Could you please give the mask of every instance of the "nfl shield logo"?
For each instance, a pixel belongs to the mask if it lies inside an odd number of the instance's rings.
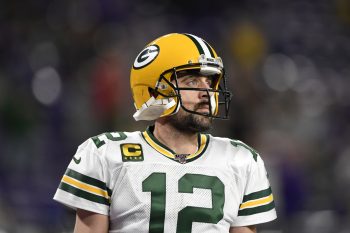
[[[186,163],[186,159],[189,154],[176,154],[175,157],[175,161],[176,159],[179,163],[184,164]]]

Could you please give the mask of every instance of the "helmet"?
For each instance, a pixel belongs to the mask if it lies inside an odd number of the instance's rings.
[[[131,69],[130,81],[132,93],[136,110],[134,116],[135,120],[154,120],[160,117],[168,116],[177,113],[180,107],[189,112],[214,118],[228,119],[229,104],[231,100],[231,93],[227,90],[223,64],[221,59],[207,42],[197,36],[189,34],[171,33],[158,38],[147,45],[137,56]],[[210,97],[209,110],[208,114],[189,110],[182,105],[181,94],[181,90],[206,91]],[[184,71],[194,71],[206,76],[214,76],[212,88],[208,89],[190,88],[179,88],[177,84],[177,74]],[[224,113],[218,113],[223,109]]]

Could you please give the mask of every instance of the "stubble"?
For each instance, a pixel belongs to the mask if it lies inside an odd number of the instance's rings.
[[[201,133],[207,131],[211,128],[213,119],[209,117],[188,112],[181,108],[177,114],[170,116],[169,117],[169,121],[176,129],[180,130],[185,133]]]

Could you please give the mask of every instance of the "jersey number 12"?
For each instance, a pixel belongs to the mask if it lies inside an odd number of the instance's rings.
[[[181,193],[193,193],[193,188],[209,189],[211,190],[212,198],[212,208],[208,208],[188,206],[179,211],[178,216],[176,232],[179,233],[191,233],[192,226],[192,222],[200,222],[217,224],[223,217],[223,208],[225,199],[224,196],[224,185],[218,177],[198,174],[186,174],[180,178],[178,182],[178,191]],[[145,179],[142,184],[142,192],[151,192],[151,210],[149,228],[149,233],[163,233],[164,231],[166,196],[166,173],[153,173]]]

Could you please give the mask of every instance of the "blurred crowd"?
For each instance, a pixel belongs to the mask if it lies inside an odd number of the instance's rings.
[[[62,176],[78,145],[88,138],[104,132],[144,130],[148,122],[135,122],[131,116],[135,111],[129,87],[129,71],[135,57],[147,43],[164,34],[175,32],[185,32],[194,34],[207,40],[223,59],[233,99],[230,111],[230,121],[216,121],[211,134],[242,140],[260,152],[268,169],[279,217],[275,222],[260,227],[262,233],[350,233],[350,1],[346,0],[271,0],[205,1],[171,0],[127,1],[105,0],[39,0],[25,1],[0,1],[0,233],[11,233],[72,232],[75,213],[54,202],[52,198]]]

